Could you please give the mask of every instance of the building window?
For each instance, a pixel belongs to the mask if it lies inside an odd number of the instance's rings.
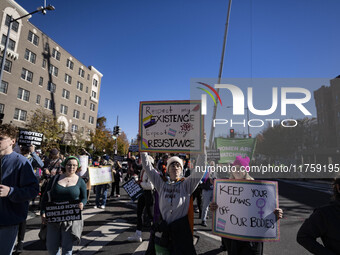
[[[40,104],[41,98],[41,96],[39,95],[37,95],[36,102],[36,104]]]
[[[87,105],[87,100],[85,98],[84,103],[85,108]]]
[[[75,98],[75,103],[79,105],[81,105],[81,97],[80,97],[76,95]]]
[[[49,68],[49,73],[54,75],[56,78],[58,75],[58,68],[52,65],[50,65]]]
[[[50,43],[46,42],[44,48],[44,50],[48,52],[49,50],[49,44]]]
[[[70,92],[68,90],[64,89],[63,89],[62,93],[62,97],[66,99],[69,99],[70,95]]]
[[[54,48],[53,47],[52,53],[52,57],[59,61],[60,61],[60,59],[61,53],[57,50]]]
[[[71,84],[72,82],[72,77],[70,75],[66,74],[65,75],[65,81],[66,83]]]
[[[54,83],[50,82],[48,82],[47,86],[47,90],[53,93],[57,92],[56,91],[56,85]]]
[[[72,124],[71,131],[72,133],[76,133],[78,130],[78,126],[74,124]]]
[[[89,122],[90,124],[94,124],[94,117],[90,116],[89,117]]]
[[[47,64],[47,63],[46,59],[43,59],[42,65],[43,66],[41,67],[45,69]]]
[[[12,63],[10,60],[6,59],[4,67],[4,70],[10,73],[11,73]],[[0,65],[2,62],[2,55],[0,58]]]
[[[90,74],[87,75],[87,80],[90,80]]]
[[[82,83],[78,81],[77,82],[77,89],[81,91],[83,91],[83,83]]]
[[[94,98],[96,98],[96,92],[94,91],[93,90],[91,96]]]
[[[33,74],[32,72],[27,70],[27,69],[24,68],[22,69],[21,78],[29,82],[32,82],[33,78]]]
[[[8,82],[2,81],[1,81],[0,88],[0,92],[6,94],[7,94],[8,86]]]
[[[98,81],[95,79],[93,79],[93,86],[98,87]]]
[[[80,113],[78,110],[74,110],[73,114],[73,118],[79,119]]]
[[[29,102],[30,92],[27,90],[23,89],[19,87],[18,89],[17,98],[25,101]]]
[[[95,104],[91,103],[90,104],[90,109],[91,111],[95,111]]]
[[[9,40],[8,45],[8,49],[9,49],[13,51],[15,50],[15,48],[16,42],[14,40],[10,39]],[[2,37],[1,44],[5,46],[7,36],[6,35],[2,35]]]
[[[83,115],[82,119],[85,120],[86,114],[84,112]]]
[[[29,41],[35,45],[38,46],[39,42],[39,37],[36,35],[31,31],[29,31],[28,36],[28,41]]]
[[[0,103],[0,113],[4,113],[4,111],[5,105]]]
[[[35,64],[36,60],[36,54],[31,51],[27,49],[26,49],[24,57],[26,60],[34,64]]]
[[[74,64],[71,60],[67,59],[67,61],[66,65],[69,69],[73,70]]]
[[[11,29],[16,32],[18,32],[19,26],[19,25],[18,21],[12,21],[12,24]],[[9,26],[11,18],[11,16],[7,14],[5,24],[7,26]]]
[[[53,108],[53,104],[51,100],[52,99],[45,98],[45,106],[43,106],[47,109],[52,110]]]
[[[86,87],[86,93],[88,93],[88,87]]]
[[[40,77],[39,80],[39,86],[43,86],[43,77]]]
[[[61,104],[60,111],[60,113],[67,115],[68,109],[68,107],[64,105]]]
[[[83,78],[84,78],[85,75],[85,71],[83,69],[79,68],[79,70],[78,75]]]
[[[26,121],[27,111],[16,108],[15,109],[14,118],[15,120]]]

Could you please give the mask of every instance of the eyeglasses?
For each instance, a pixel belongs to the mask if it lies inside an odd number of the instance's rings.
[[[66,164],[66,166],[71,167],[78,167],[78,165],[76,164]]]
[[[177,162],[174,162],[169,165],[176,167],[181,167],[181,164]]]

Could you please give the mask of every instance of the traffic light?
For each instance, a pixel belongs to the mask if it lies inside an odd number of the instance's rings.
[[[230,129],[230,138],[234,138],[235,136],[234,129]]]
[[[249,132],[248,137],[248,138],[252,138],[252,136]]]
[[[117,136],[120,135],[121,135],[121,128],[118,126],[114,126],[113,131],[113,135]]]

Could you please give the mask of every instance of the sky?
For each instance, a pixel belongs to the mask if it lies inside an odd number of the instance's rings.
[[[190,100],[190,81],[218,77],[228,5],[229,0],[102,0],[98,1],[82,0],[45,0],[57,9],[46,14],[34,14],[30,21],[86,66],[92,65],[103,74],[99,102],[98,116],[106,116],[107,126],[112,129],[119,115],[119,125],[129,138],[135,138],[138,131],[139,101],[160,100]],[[340,0],[233,0],[232,5],[222,78],[324,78],[328,80],[340,75],[340,34],[338,30],[340,23]],[[44,0],[18,0],[16,1],[29,12],[44,4]],[[311,84],[309,88],[312,91],[326,84]]]

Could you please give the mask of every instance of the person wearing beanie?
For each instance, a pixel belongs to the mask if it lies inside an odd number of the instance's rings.
[[[166,171],[170,177],[168,181],[164,181],[152,164],[146,152],[142,152],[141,155],[143,167],[159,195],[159,207],[163,221],[161,230],[159,231],[163,233],[162,237],[168,244],[166,248],[173,254],[181,255],[182,254],[197,254],[193,245],[193,238],[188,217],[188,213],[191,195],[198,185],[204,173],[205,172],[195,171],[187,178],[183,178],[183,160],[176,156],[170,157],[167,161],[167,167]],[[204,166],[206,162],[204,157],[199,156],[198,165]]]
[[[227,250],[229,255],[263,255],[263,242],[257,242],[243,241],[226,238],[222,237],[222,244],[221,248],[225,251]],[[235,159],[232,165],[233,166],[232,170],[230,174],[230,179],[239,179],[254,180],[254,178],[249,175],[249,165],[250,161],[249,157],[243,157],[240,155],[235,157]],[[283,215],[283,210],[277,207],[274,211],[277,219],[281,219]],[[214,202],[209,205],[211,211],[214,211],[218,209],[218,205]]]

